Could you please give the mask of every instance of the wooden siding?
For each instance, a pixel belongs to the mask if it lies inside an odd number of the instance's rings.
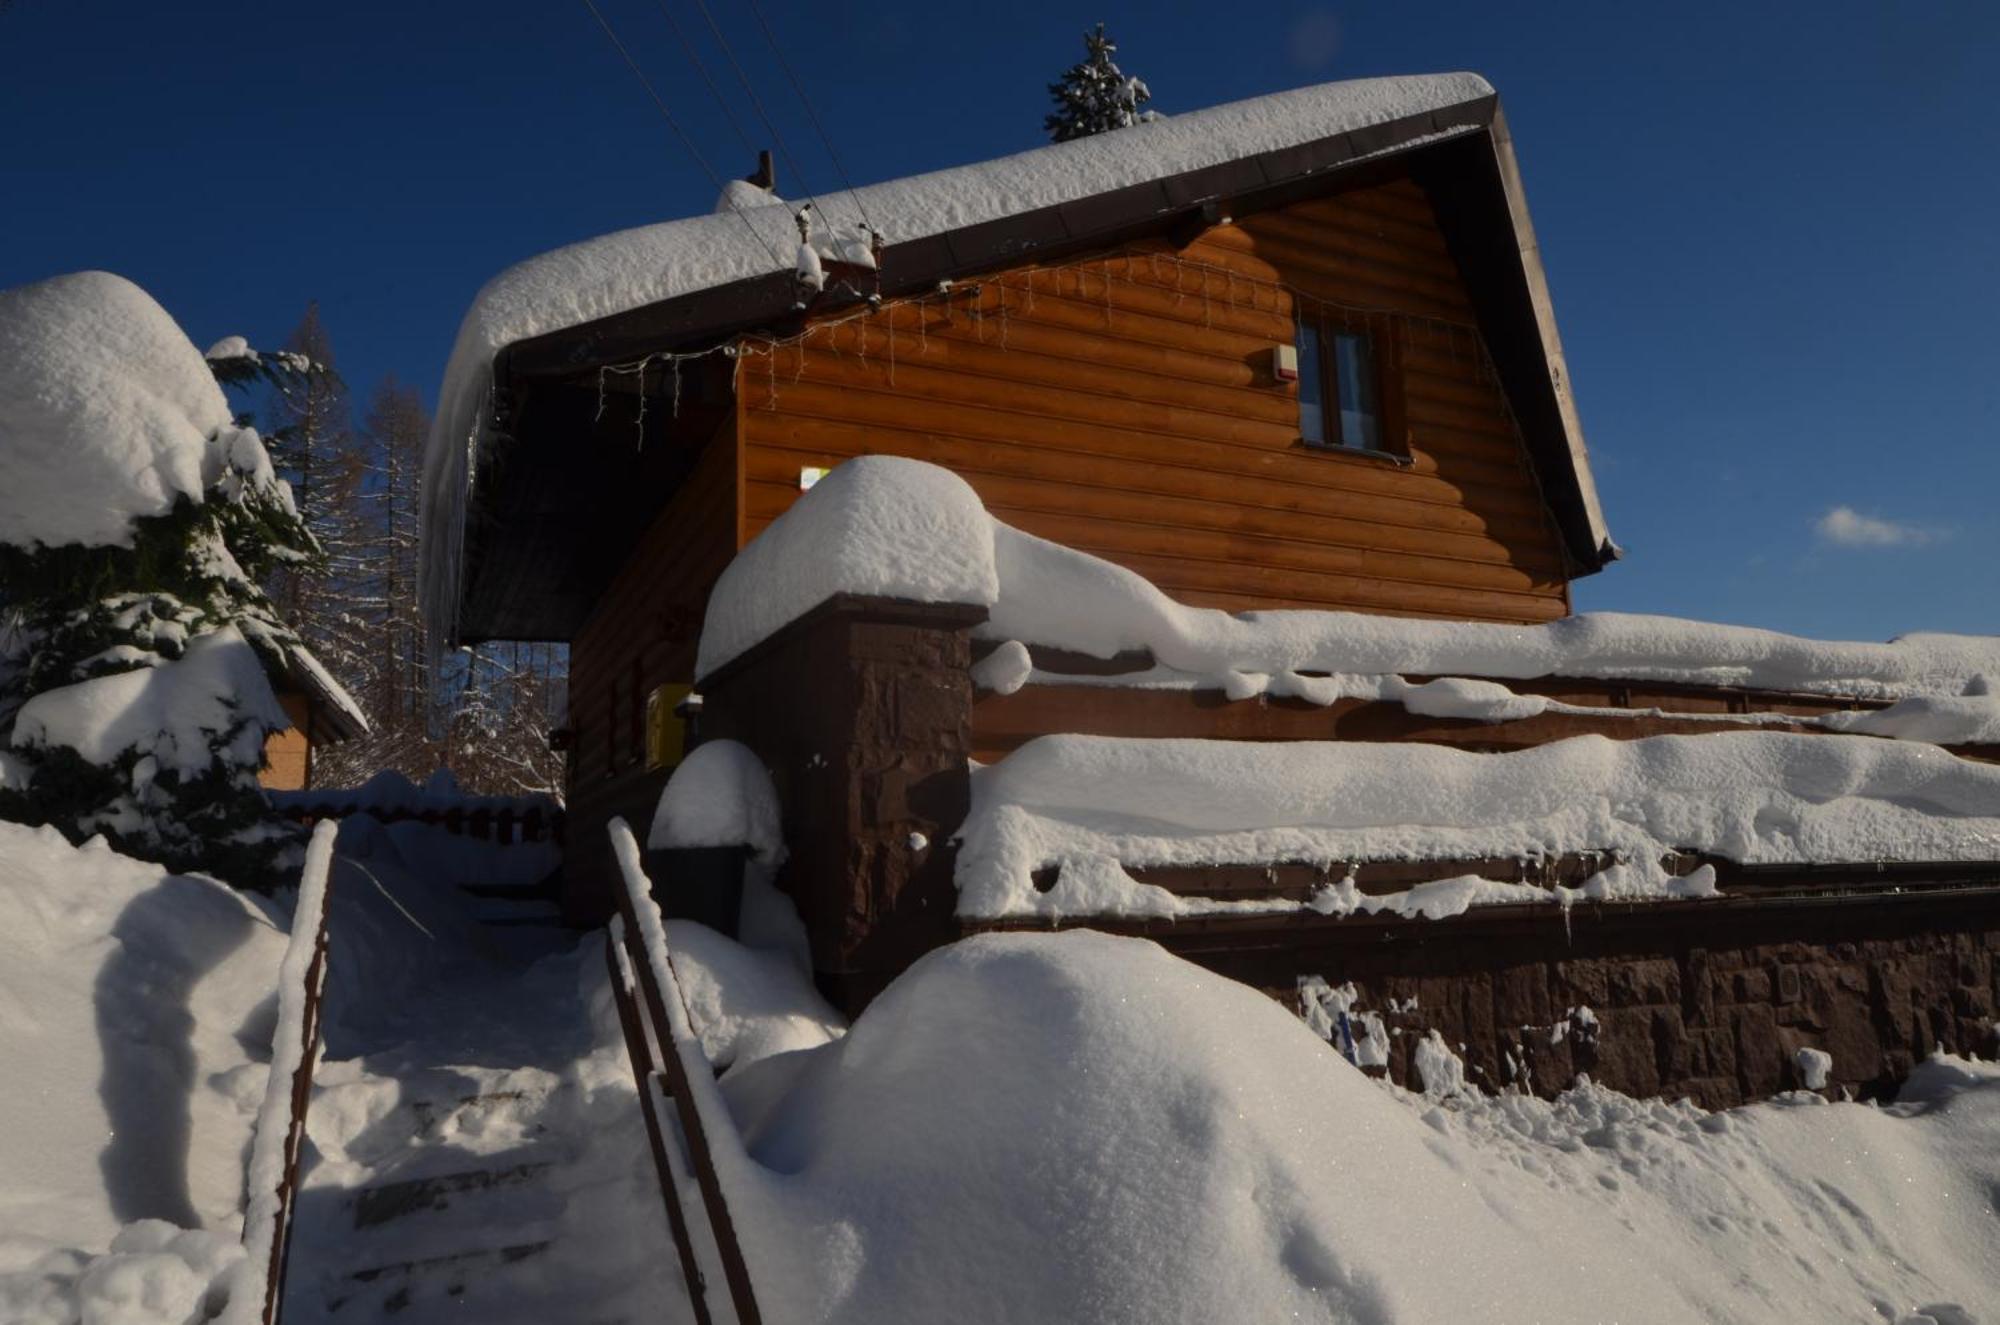
[[[1009,270],[924,301],[818,327],[803,342],[746,358],[738,381],[743,450],[743,537],[752,537],[797,499],[800,470],[874,452],[907,455],[945,465],[966,478],[999,519],[1131,567],[1185,602],[1236,608],[1333,607],[1402,614],[1513,621],[1545,621],[1568,611],[1564,558],[1521,442],[1478,340],[1469,299],[1420,190],[1401,181],[1217,225],[1180,252],[1157,240],[1086,261]],[[1396,365],[1408,463],[1302,445],[1295,389],[1270,377],[1269,351],[1292,340],[1297,300],[1327,319],[1370,329]]]
[[[711,587],[740,545],[740,452],[733,413],[707,442],[693,468],[656,517],[573,641],[570,660],[570,732],[567,807],[579,830],[571,838],[570,869],[575,896],[565,899],[573,910],[608,902],[613,873],[602,826],[609,814],[635,815],[634,828],[641,836],[666,771],[645,769],[644,706],[647,693],[668,682],[691,682],[702,617]]]

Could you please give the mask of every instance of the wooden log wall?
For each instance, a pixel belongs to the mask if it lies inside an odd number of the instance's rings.
[[[1233,608],[1317,607],[1532,623],[1568,612],[1564,558],[1519,437],[1480,346],[1468,297],[1420,190],[1402,181],[1216,225],[1183,251],[1152,240],[1104,258],[997,273],[936,298],[817,328],[805,340],[744,361],[738,383],[744,446],[745,538],[753,536],[798,497],[800,470],[868,453],[902,454],[945,465],[966,478],[1001,520],[1129,566],[1184,602]],[[1301,444],[1295,388],[1270,376],[1270,350],[1292,340],[1299,300],[1331,319],[1369,328],[1398,371],[1408,464]]]
[[[740,546],[740,451],[733,413],[708,440],[693,469],[653,521],[573,642],[571,653],[567,805],[573,828],[567,850],[565,911],[571,918],[599,924],[609,913],[617,873],[601,826],[613,814],[624,814],[644,831],[667,771],[645,769],[645,704],[648,693],[664,683],[692,681],[702,618],[712,585]]]

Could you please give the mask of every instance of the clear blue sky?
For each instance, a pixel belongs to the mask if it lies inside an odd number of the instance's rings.
[[[1716,5],[1270,3],[1254,5],[765,3],[857,183],[1036,146],[1048,79],[1077,56],[1083,26],[1102,17],[1166,114],[1329,78],[1476,69],[1500,87],[1514,129],[1600,487],[1627,561],[1577,585],[1579,607],[1655,611],[1861,639],[1926,628],[2000,634],[2000,413],[2000,119],[1990,87],[2000,11],[1993,3]],[[390,371],[433,396],[459,317],[482,282],[518,258],[597,233],[708,209],[714,190],[675,143],[578,0],[208,6],[0,0],[0,287],[88,266],[122,272],[151,290],[200,343],[235,332],[273,344],[317,298],[357,397]],[[598,0],[724,175],[744,173],[745,153],[688,68],[653,0]],[[743,4],[709,0],[818,190],[834,181]],[[669,0],[692,35],[704,31],[692,0]]]

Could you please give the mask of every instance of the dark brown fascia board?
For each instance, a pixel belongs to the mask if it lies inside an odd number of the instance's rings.
[[[882,259],[884,297],[896,297],[1013,264],[1029,256],[1049,257],[1099,247],[1158,228],[1176,213],[1210,202],[1232,202],[1244,213],[1271,205],[1266,195],[1283,186],[1319,180],[1329,172],[1420,146],[1441,135],[1491,129],[1498,107],[1498,97],[1487,96],[1317,140],[889,246]],[[796,301],[794,277],[782,271],[688,294],[510,344],[496,355],[496,379],[504,391],[515,377],[564,376],[631,361],[663,349],[692,348],[767,327],[792,315]]]

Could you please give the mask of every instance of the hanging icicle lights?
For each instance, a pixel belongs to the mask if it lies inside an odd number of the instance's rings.
[[[1121,311],[1112,291],[1120,286],[1172,294],[1177,308],[1200,299],[1202,326],[1211,328],[1216,307],[1293,316],[1302,311],[1340,320],[1348,327],[1399,325],[1455,357],[1462,351],[1483,382],[1498,382],[1480,330],[1471,323],[1419,313],[1339,302],[1280,281],[1255,277],[1156,250],[1130,249],[964,281],[943,281],[920,293],[882,301],[878,307],[860,303],[840,315],[825,317],[786,337],[755,333],[697,351],[658,351],[636,361],[599,367],[596,421],[602,421],[613,377],[636,377],[640,383],[639,419],[642,429],[646,411],[645,375],[654,364],[670,366],[670,415],[679,418],[681,365],[720,356],[734,361],[732,386],[742,388],[744,359],[764,358],[765,410],[778,408],[777,356],[782,349],[796,351],[789,378],[796,384],[806,371],[806,345],[817,340],[838,355],[840,331],[851,324],[879,319],[885,328],[887,381],[893,386],[898,356],[895,313],[908,309],[943,309],[948,317],[960,306],[972,320],[975,339],[1008,351],[1009,318],[1034,319],[1036,295],[1096,305],[1107,320]],[[917,317],[916,359],[929,354],[928,317]],[[868,359],[866,332],[855,340],[859,358]],[[989,316],[998,322],[993,337],[986,332]]]

